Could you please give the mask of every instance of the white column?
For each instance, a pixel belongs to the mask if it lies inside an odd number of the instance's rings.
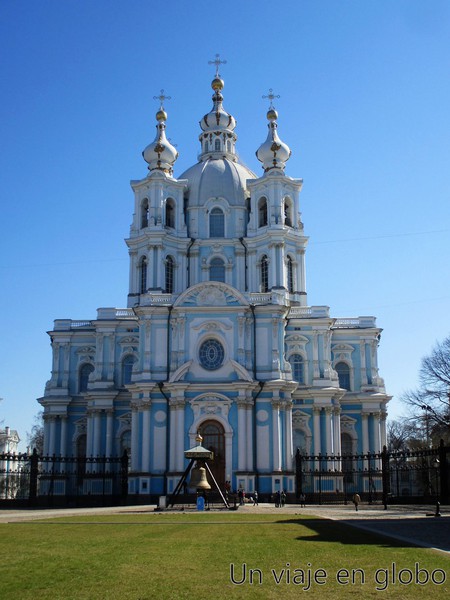
[[[372,417],[373,439],[373,445],[374,443],[373,452],[377,453],[381,452],[381,445],[380,440],[381,442],[380,431],[380,413],[379,412],[375,413],[372,413]]]
[[[293,470],[293,446],[292,423],[292,403],[290,400],[285,403],[285,458],[284,456],[286,470]]]
[[[273,435],[272,439],[273,449],[273,471],[281,471],[281,454],[280,431],[280,406],[279,399],[272,399],[272,415]]]
[[[113,440],[113,410],[106,410],[106,437],[105,454],[108,458],[112,456]]]
[[[247,471],[254,471],[253,456],[253,426],[252,419],[253,415],[252,410],[252,403],[250,399],[246,406],[246,423],[247,429],[246,433],[247,451]]]
[[[86,457],[93,457],[93,445],[94,423],[92,410],[88,410],[87,416],[86,439]]]
[[[244,471],[247,469],[246,442],[246,435],[247,431],[246,426],[246,408],[244,399],[240,398],[237,402],[238,410],[238,471]]]
[[[341,410],[339,407],[335,407],[333,413],[333,427],[334,447],[333,447],[335,455],[341,455],[341,441],[340,420],[340,416]]]
[[[49,453],[52,457],[56,452],[56,419],[54,416],[50,417],[50,432],[49,449]]]
[[[313,424],[314,446],[314,454],[317,455],[321,452],[321,445],[320,424],[320,420],[321,408],[317,407],[313,407]]]
[[[368,381],[367,377],[366,358],[366,344],[365,340],[361,340],[360,343],[360,354],[361,366],[360,370],[361,378],[361,385],[367,385]]]
[[[141,469],[144,473],[148,473],[150,469],[150,405],[146,404],[143,408],[142,415],[143,413],[143,419],[142,432],[141,463],[142,467]]]
[[[332,422],[331,418],[332,412],[332,407],[326,407],[325,410],[325,452],[329,457],[333,453],[332,448]]]
[[[132,405],[131,433],[131,471],[138,471],[139,459],[138,453],[139,449],[139,413],[138,409],[136,405]]]
[[[101,437],[101,411],[97,410],[94,414],[94,434],[93,449],[93,453],[96,457],[100,455]]]
[[[362,450],[363,454],[365,454],[369,452],[369,437],[368,416],[370,416],[366,413],[362,413],[361,418],[362,416]]]
[[[277,264],[276,257],[276,247],[273,243],[269,245],[269,257],[270,255],[269,264],[269,280],[268,284],[269,290],[276,285],[276,268]]]
[[[176,466],[176,470],[180,472],[184,471],[184,452],[187,448],[184,447],[184,434],[185,410],[184,401],[179,400],[177,408],[177,447]]]
[[[170,444],[169,453],[170,451],[169,460],[169,468],[170,472],[176,471],[177,444],[178,443],[177,436],[177,416],[176,405],[174,401],[170,399],[169,406],[169,410]]]
[[[384,446],[387,446],[386,433],[386,412],[382,411],[381,413],[380,422],[380,433],[381,441],[380,445],[382,450]]]
[[[66,457],[68,453],[67,452],[67,447],[66,449],[67,441],[67,418],[64,414],[60,418],[60,432],[61,430],[60,439],[60,449],[59,454],[64,457]]]
[[[320,377],[319,361],[318,344],[318,335],[317,331],[314,331],[312,340],[313,344],[313,378],[315,379],[319,379]]]

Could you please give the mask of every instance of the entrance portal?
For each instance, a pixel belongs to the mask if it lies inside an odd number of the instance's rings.
[[[202,444],[203,446],[214,453],[214,459],[208,463],[209,466],[222,492],[225,488],[225,434],[223,426],[217,421],[210,420],[203,423],[199,429],[201,435],[203,439]],[[213,482],[209,481],[213,488]]]

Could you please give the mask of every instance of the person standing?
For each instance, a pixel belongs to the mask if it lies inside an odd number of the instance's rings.
[[[358,507],[360,502],[361,502],[361,499],[358,493],[355,493],[353,497],[353,502],[355,506],[355,510],[358,511]]]
[[[253,495],[253,506],[258,505],[258,493],[255,489],[255,491]]]

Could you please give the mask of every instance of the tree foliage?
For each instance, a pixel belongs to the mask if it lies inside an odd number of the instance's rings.
[[[436,344],[431,353],[422,359],[419,375],[419,385],[417,389],[408,391],[402,396],[402,401],[409,406],[416,418],[420,415],[426,413],[430,428],[430,435],[440,435],[445,438],[450,435],[450,336]]]

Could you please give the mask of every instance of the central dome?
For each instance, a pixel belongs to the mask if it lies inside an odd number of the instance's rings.
[[[188,180],[189,200],[189,206],[202,206],[213,197],[221,197],[227,200],[230,205],[245,205],[246,194],[245,193],[247,179],[255,179],[256,175],[248,168],[239,162],[234,162],[224,158],[209,158],[204,161],[198,163],[185,171],[179,178]]]

